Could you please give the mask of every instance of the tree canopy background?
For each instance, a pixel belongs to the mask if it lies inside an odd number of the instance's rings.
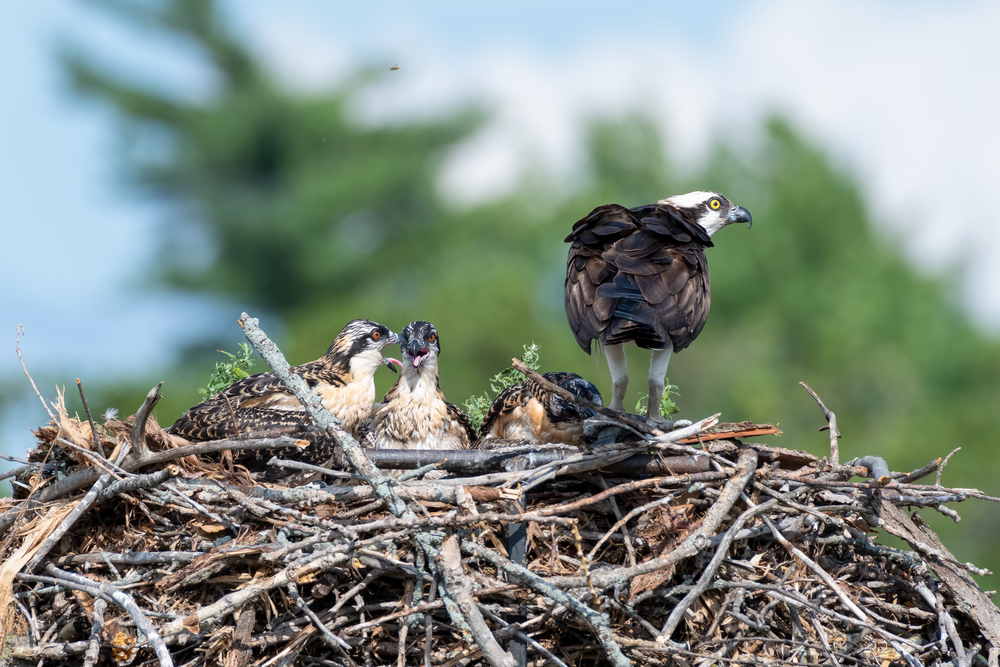
[[[542,370],[575,370],[611,395],[606,363],[579,350],[566,324],[562,303],[566,232],[596,205],[612,202],[633,206],[694,189],[718,190],[753,213],[755,225],[722,231],[711,251],[713,310],[702,336],[671,363],[670,381],[679,386],[681,416],[697,419],[719,411],[724,419],[778,423],[785,434],[778,443],[822,454],[829,450],[821,412],[797,383],[807,381],[839,416],[842,457],[882,455],[894,470],[911,470],[960,446],[944,477],[944,484],[996,492],[995,477],[980,461],[990,452],[993,416],[1000,401],[1000,345],[973,329],[946,279],[925,277],[904,261],[894,240],[876,232],[854,177],[841,171],[787,120],[773,117],[753,154],[719,143],[706,167],[694,173],[667,162],[666,141],[643,116],[594,123],[588,138],[586,175],[568,193],[527,178],[518,193],[472,208],[451,207],[437,189],[437,175],[446,153],[472,134],[489,112],[477,108],[445,117],[373,126],[354,117],[350,101],[386,72],[361,71],[336,90],[308,95],[287,92],[207,0],[173,0],[155,4],[105,0],[99,3],[136,29],[172,34],[197,45],[217,77],[216,93],[196,104],[142,82],[120,77],[79,49],[67,50],[66,66],[78,91],[118,111],[122,173],[133,187],[163,203],[165,213],[153,283],[221,297],[233,305],[212,339],[179,351],[172,368],[137,374],[129,384],[97,387],[98,378],[87,379],[95,412],[111,405],[132,413],[152,384],[166,379],[157,419],[166,426],[196,401],[221,348],[234,351],[242,336],[234,321],[243,309],[260,319],[293,364],[317,358],[348,319],[367,316],[399,331],[409,320],[430,319],[443,335],[442,388],[454,403],[487,389],[487,381],[529,342],[540,343]],[[960,559],[997,569],[997,507],[962,506],[963,524],[943,535]],[[644,386],[648,353],[630,352],[631,404]],[[380,392],[394,379],[386,372],[378,377]],[[929,517],[940,530],[951,522]]]

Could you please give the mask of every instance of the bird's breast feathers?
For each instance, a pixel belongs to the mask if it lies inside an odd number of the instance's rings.
[[[373,421],[373,428],[378,446],[382,448],[437,449],[459,449],[465,447],[454,434],[459,430],[448,412],[447,404],[442,393],[436,385],[421,378],[404,376],[399,379],[387,397],[387,401]]]
[[[375,386],[373,378],[366,381],[351,382],[343,386],[336,386],[329,384],[325,384],[315,387],[314,391],[320,396],[324,406],[341,421],[345,429],[352,430],[366,422],[370,416],[374,405],[375,393]]]

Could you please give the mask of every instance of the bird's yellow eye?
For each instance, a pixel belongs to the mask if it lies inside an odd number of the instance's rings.
[[[371,336],[372,340],[376,341],[380,339],[381,335],[380,331],[376,330],[372,332]]]
[[[719,199],[715,198],[713,198],[709,203],[710,208],[713,210],[717,210],[721,207],[721,203]]]
[[[436,336],[435,334],[431,334],[428,338],[428,342],[432,342],[431,343],[435,342],[436,338]]]

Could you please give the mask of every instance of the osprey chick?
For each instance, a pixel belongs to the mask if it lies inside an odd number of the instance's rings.
[[[374,373],[381,366],[388,366],[395,372],[392,363],[400,363],[382,356],[381,350],[385,345],[398,342],[398,336],[383,325],[359,318],[348,323],[337,336],[323,357],[290,369],[304,379],[312,390],[321,397],[324,406],[340,420],[344,428],[357,438],[373,410],[375,394]],[[282,381],[272,371],[252,375],[231,385],[215,396],[190,409],[170,427],[169,432],[192,441],[223,439],[241,434],[282,429],[305,430],[314,424],[301,404]],[[333,453],[306,450],[295,457],[310,462],[322,462]],[[252,452],[246,452],[250,461],[259,458]]]
[[[590,355],[592,340],[598,340],[605,352],[612,378],[612,409],[622,411],[628,382],[624,343],[630,342],[652,351],[649,374],[648,422],[654,426],[666,425],[658,410],[671,353],[686,348],[702,330],[710,309],[710,279],[704,249],[713,246],[712,235],[732,223],[753,223],[750,213],[718,193],[698,191],[661,200],[654,204],[629,209],[616,204],[601,206],[576,223],[565,241],[572,244],[568,255],[565,285],[565,306],[569,323],[579,345]]]
[[[376,447],[382,449],[430,449],[437,450],[466,449],[475,438],[475,432],[470,421],[463,411],[455,405],[446,401],[440,386],[438,361],[441,350],[439,334],[431,322],[415,321],[405,327],[398,338],[402,353],[401,375],[385,396],[382,404],[374,414],[369,429],[373,435]]]
[[[507,387],[497,396],[483,420],[479,432],[481,440],[475,446],[480,449],[490,448],[492,440],[525,440],[538,444],[557,444],[584,445],[583,422],[594,415],[593,411],[583,408],[568,400],[546,390],[534,380],[529,380]],[[541,376],[547,380],[569,391],[577,396],[603,406],[601,394],[592,383],[571,372],[549,372]]]

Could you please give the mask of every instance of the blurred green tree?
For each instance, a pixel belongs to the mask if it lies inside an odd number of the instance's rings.
[[[1000,400],[1000,345],[976,331],[955,301],[953,284],[918,274],[903,260],[893,240],[877,235],[856,183],[779,119],[766,124],[759,149],[748,155],[720,145],[700,174],[674,171],[652,123],[638,117],[591,127],[585,177],[568,195],[556,196],[536,174],[515,194],[471,209],[450,208],[436,192],[436,176],[447,150],[474,132],[483,115],[472,111],[441,119],[371,127],[351,116],[350,102],[375,76],[365,72],[329,93],[300,96],[283,91],[254,55],[226,28],[209,0],[170,0],[154,5],[119,0],[97,0],[131,23],[183,36],[197,44],[220,81],[213,97],[198,103],[123,81],[77,52],[66,59],[79,90],[103,100],[120,112],[126,170],[140,187],[149,188],[171,206],[177,221],[163,231],[160,279],[172,286],[226,296],[244,309],[274,313],[286,326],[281,346],[294,364],[319,356],[345,321],[363,315],[399,329],[413,319],[431,319],[443,334],[442,387],[455,403],[487,388],[487,381],[529,342],[540,343],[542,370],[574,370],[610,392],[606,364],[579,351],[566,325],[562,306],[565,236],[573,223],[598,205],[615,201],[631,207],[692,189],[719,190],[754,213],[755,228],[725,230],[709,252],[714,303],[707,327],[697,342],[673,361],[669,379],[680,387],[681,415],[696,419],[721,410],[724,419],[778,422],[785,432],[781,445],[824,453],[828,444],[820,411],[797,383],[803,379],[816,389],[841,420],[843,457],[880,454],[896,469],[913,469],[959,445],[968,448],[951,463],[944,483],[995,491],[992,474],[979,462],[990,442],[992,417]],[[959,556],[996,568],[997,532],[981,507],[963,508],[984,530],[961,529],[951,542]],[[196,368],[179,363],[160,413],[165,424],[200,398],[194,388],[204,384],[215,359]],[[143,377],[134,388],[109,388],[103,397],[128,410],[138,405],[153,379]],[[646,354],[631,353],[630,373],[644,378]],[[152,135],[162,150],[143,151]]]

